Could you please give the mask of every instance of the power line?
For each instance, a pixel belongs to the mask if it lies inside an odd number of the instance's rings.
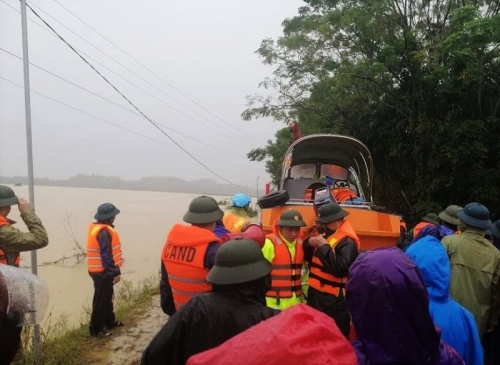
[[[152,71],[142,63],[136,59],[127,52],[97,30],[89,24],[76,14],[56,0],[52,0],[75,17],[88,27],[107,41],[139,65],[151,74],[184,97],[202,109],[206,112],[220,121],[225,124],[238,131],[240,131],[230,123],[224,120],[188,96],[183,93],[174,86],[168,82]]]
[[[50,75],[59,79],[84,91],[88,93],[120,108],[136,116],[140,116],[140,114],[131,109],[117,103],[94,92],[67,79],[54,73],[53,72],[35,64],[30,61],[30,65],[40,70],[45,72]],[[0,51],[1,51],[7,54],[20,60],[22,60],[22,57],[16,55],[5,49],[0,46]]]
[[[173,149],[177,150],[175,146],[169,144],[150,137],[129,129],[98,116],[73,106],[51,97],[47,95],[32,89],[30,89],[30,93],[31,92],[39,96],[52,101],[56,103],[98,120],[105,123],[121,129],[141,137]],[[0,80],[2,80],[20,88],[24,88],[24,86],[0,75]],[[243,168],[240,166],[230,165],[236,168]],[[177,131],[177,133],[182,134],[188,137],[193,138],[182,133]],[[212,147],[217,148],[219,147],[208,145]],[[197,141],[201,143],[205,143],[202,141]]]
[[[169,139],[178,147],[208,171],[222,180],[232,185],[238,186],[222,176],[210,168],[193,155],[183,147],[168,134],[164,131],[151,119],[118,89],[76,50],[48,23],[30,6],[30,3],[25,5],[32,11],[34,15],[38,18],[50,29],[74,52],[90,67],[123,98],[146,119],[156,128]]]
[[[173,110],[210,130],[216,131],[217,133],[221,133],[233,139],[235,136],[230,134],[224,129],[217,131],[211,126],[197,120],[191,116],[165,102],[165,101],[161,99],[119,74],[79,49],[75,47],[78,52],[107,70],[123,80],[152,97],[154,98]],[[145,80],[138,75],[94,45],[89,42],[77,34],[53,17],[42,10],[41,11],[79,37],[103,54],[120,65],[127,70],[165,95],[175,101],[178,101],[171,97],[160,89],[159,89],[154,85]],[[58,38],[56,35],[32,19],[28,18],[32,22],[50,35]],[[0,0],[1,1],[15,11],[19,13],[20,12],[4,0]],[[239,140],[241,141],[248,142],[240,137]],[[201,114],[200,116],[205,119]],[[39,9],[41,8],[35,5]]]
[[[129,68],[93,44],[64,24],[49,14],[45,11],[39,6],[30,2],[33,6],[62,26],[89,45],[94,48],[119,65],[155,89],[174,101],[207,121],[206,117],[197,112],[191,108],[157,87],[153,84],[139,75]],[[244,136],[240,130],[236,129],[236,131],[242,135],[242,137],[237,136],[241,141],[247,142],[248,136]],[[214,121],[208,121],[211,123],[215,125],[220,128],[223,133],[226,130],[221,125],[213,122]],[[236,136],[230,135],[231,139]],[[191,119],[197,121],[191,117],[187,116]],[[181,114],[186,115],[182,111]],[[173,107],[173,109],[178,110]]]
[[[63,81],[84,91],[109,103],[122,109],[136,116],[142,116],[133,110],[116,103],[111,100],[100,95],[82,86],[75,83],[36,64],[30,62],[30,65],[44,72]],[[204,141],[199,140],[178,130],[160,123],[157,123],[165,128],[181,135],[185,136],[218,150],[221,150],[221,148],[212,145]],[[22,61],[22,57],[19,56],[1,47],[0,46],[0,51],[5,53]],[[226,151],[229,153],[234,153],[234,151],[232,152]],[[155,95],[150,95],[153,97]],[[137,86],[139,89],[141,88]],[[127,81],[126,79],[123,80]],[[144,92],[148,93],[147,91]]]

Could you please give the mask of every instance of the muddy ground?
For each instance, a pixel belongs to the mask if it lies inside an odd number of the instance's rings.
[[[168,316],[163,313],[160,307],[160,299],[159,295],[152,296],[152,305],[142,313],[138,314],[135,323],[129,324],[114,330],[112,335],[103,345],[99,352],[93,355],[92,365],[136,365],[140,364],[140,360],[143,352],[151,340],[164,324],[168,320]]]

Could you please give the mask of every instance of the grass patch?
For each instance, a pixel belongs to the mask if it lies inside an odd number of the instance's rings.
[[[92,355],[98,350],[102,351],[103,347],[110,338],[95,338],[89,336],[88,325],[90,314],[90,307],[83,307],[84,315],[80,325],[74,328],[69,327],[67,317],[61,317],[55,322],[50,314],[41,327],[41,365],[68,365],[97,364],[99,359],[93,359]],[[134,324],[137,313],[146,309],[151,305],[151,296],[158,293],[159,276],[154,275],[143,280],[134,286],[130,281],[124,280],[115,287],[115,311],[117,319],[121,320],[128,326]],[[23,351],[14,365],[31,365],[35,364],[34,352],[32,346],[33,327],[25,327],[22,336]]]
[[[258,209],[256,208],[251,207],[253,206],[249,206],[247,212],[246,212],[248,217],[252,218],[257,216],[258,214]]]

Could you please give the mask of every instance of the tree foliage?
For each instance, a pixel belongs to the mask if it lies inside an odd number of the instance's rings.
[[[303,131],[349,134],[363,141],[371,150],[376,165],[375,199],[379,203],[417,218],[428,211],[436,211],[450,204],[465,204],[471,201],[479,201],[488,206],[495,214],[499,214],[500,152],[500,2],[493,0],[305,0],[297,15],[283,22],[283,35],[276,40],[265,39],[257,52],[264,63],[276,66],[273,76],[260,83],[263,93],[248,97],[248,109],[243,112],[243,119],[270,117],[283,122],[297,120]],[[269,141],[266,147],[252,151],[248,157],[257,161],[268,158],[267,169],[274,177],[280,173],[282,153],[277,153],[289,139],[285,129],[277,132],[275,141]]]

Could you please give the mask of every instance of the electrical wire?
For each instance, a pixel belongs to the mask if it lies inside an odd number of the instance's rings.
[[[249,142],[244,139],[230,134],[225,129],[215,130],[213,126],[209,125],[198,120],[171,105],[124,77],[98,61],[94,58],[83,52],[75,47],[78,52],[94,62],[128,83],[162,103],[173,110],[210,130],[223,134],[232,139],[236,137],[243,142]],[[93,45],[82,37],[48,14],[45,11],[41,10],[43,12],[86,42],[106,56],[142,80],[169,97],[170,96],[154,85],[145,80],[131,70],[97,47]],[[59,38],[55,34],[30,18],[27,18],[53,37]],[[4,0],[0,0],[1,1],[15,11],[19,13],[21,12],[13,7]],[[34,5],[39,9],[39,6]],[[210,123],[215,124],[210,121]],[[43,71],[50,72],[45,70]]]
[[[224,120],[188,96],[183,93],[174,86],[168,82],[152,71],[142,63],[136,59],[127,52],[97,30],[89,24],[76,14],[56,0],[52,0],[88,27],[107,41],[147,71],[161,81],[181,95],[203,110],[223,123],[237,130],[232,124]]]
[[[201,161],[193,155],[162,129],[150,118],[129,99],[88,61],[70,44],[44,19],[27,3],[26,5],[38,19],[39,19],[52,31],[56,34],[61,41],[62,41],[83,61],[90,67],[111,87],[136,110],[157,129],[176,145],[180,149],[197,162],[208,171],[222,180],[232,185],[237,186],[237,185],[216,172]]]
[[[29,62],[30,65],[36,68],[73,86],[103,100],[124,110],[138,117],[142,117],[141,115],[133,110],[116,103],[111,100],[96,93],[63,77],[48,70],[31,62]],[[215,146],[210,144],[205,141],[199,140],[194,137],[164,124],[160,123],[157,124],[175,133],[182,135],[205,145],[213,148],[220,151],[221,150],[220,146]],[[0,51],[5,53],[22,61],[22,57],[18,56],[11,52],[1,47],[0,46]],[[224,150],[228,153],[234,153],[234,151]]]
[[[207,121],[206,117],[197,112],[191,108],[157,87],[153,84],[111,56],[101,49],[90,42],[67,26],[45,11],[39,6],[30,1],[30,4],[65,28],[70,32],[85,42],[128,71],[155,89],[182,106]],[[243,142],[248,143],[248,136],[242,133],[241,130],[235,128],[235,129],[241,136],[230,135],[231,138],[237,138]],[[219,124],[212,121],[208,121],[215,125],[220,128],[220,132],[224,132],[225,128]],[[197,121],[190,116],[188,116],[191,120]],[[233,129],[235,127],[229,124]],[[181,112],[182,114],[187,115],[185,114]]]
[[[113,126],[154,142],[165,146],[172,149],[177,150],[175,146],[167,143],[142,134],[132,130],[93,114],[63,102],[57,99],[51,97],[47,95],[32,89],[30,89],[30,92],[44,98],[73,110],[90,117],[98,120],[102,122]],[[24,86],[0,75],[0,79],[6,82],[23,89]],[[189,138],[193,138],[186,134],[180,132],[176,132],[183,135]],[[236,168],[244,168],[240,166],[230,165]],[[219,147],[208,145],[216,149]],[[197,140],[201,143],[205,143],[205,142]]]

